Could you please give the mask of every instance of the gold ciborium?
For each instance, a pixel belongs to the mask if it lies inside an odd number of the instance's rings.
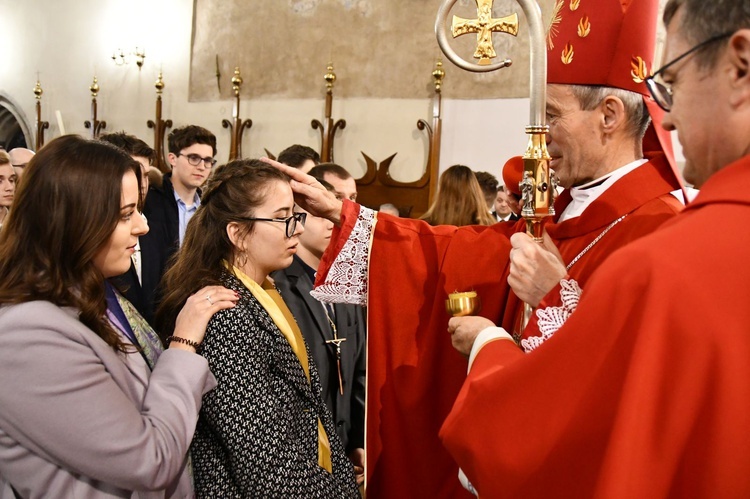
[[[451,316],[456,317],[471,315],[476,315],[479,311],[481,307],[481,302],[479,297],[475,291],[470,291],[468,292],[455,292],[448,295],[448,299],[446,301],[446,310]]]

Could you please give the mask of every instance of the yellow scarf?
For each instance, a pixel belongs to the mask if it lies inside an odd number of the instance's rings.
[[[257,283],[235,266],[231,266],[231,270],[234,274],[258,301],[269,314],[274,322],[287,340],[298,359],[309,382],[310,382],[309,363],[305,343],[298,326],[291,313],[278,292],[268,279],[264,280],[262,286]],[[326,432],[318,416],[318,465],[332,474],[332,465],[330,443]]]

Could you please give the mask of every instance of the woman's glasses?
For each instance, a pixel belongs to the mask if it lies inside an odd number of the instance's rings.
[[[281,223],[285,223],[285,234],[287,238],[291,238],[295,233],[298,223],[304,227],[306,219],[307,213],[303,212],[297,212],[286,218],[267,218],[245,217],[241,217],[240,220],[251,221],[257,221]]]

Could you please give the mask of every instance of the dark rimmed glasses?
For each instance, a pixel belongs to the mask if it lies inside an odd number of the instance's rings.
[[[286,218],[267,218],[245,217],[240,217],[239,220],[250,221],[259,221],[268,222],[285,223],[285,234],[287,238],[291,238],[295,233],[298,223],[304,227],[306,219],[307,213],[303,212],[297,212]]]
[[[645,82],[650,93],[654,100],[660,108],[667,112],[671,112],[672,100],[672,89],[671,85],[663,82],[656,81],[657,76],[661,75],[668,68],[692,54],[714,42],[730,37],[735,32],[729,32],[711,37],[704,41],[696,45],[671,61],[664,65],[652,75],[646,78]]]
[[[203,158],[197,154],[187,154],[179,153],[178,156],[183,156],[187,158],[188,163],[194,166],[199,166],[203,162],[208,169],[212,168],[216,163],[218,161],[211,157],[207,157]]]

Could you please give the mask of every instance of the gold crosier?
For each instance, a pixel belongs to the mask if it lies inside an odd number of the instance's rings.
[[[473,57],[479,60],[478,65],[488,65],[497,55],[494,48],[492,37],[492,32],[501,32],[516,36],[518,32],[518,17],[516,13],[502,18],[492,18],[492,12],[493,0],[476,0],[477,6],[477,19],[466,19],[454,15],[452,23],[452,34],[454,38],[469,33],[477,33],[477,47]]]
[[[542,19],[541,9],[534,0],[518,0],[529,24],[530,42],[530,118],[525,130],[528,137],[528,146],[523,156],[524,164],[524,175],[519,185],[524,203],[522,214],[527,224],[527,232],[538,242],[542,241],[542,223],[543,219],[554,214],[554,202],[556,191],[556,180],[549,164],[551,159],[546,147],[546,138],[549,128],[545,120],[547,59],[546,46],[546,32]],[[441,49],[449,60],[461,68],[473,72],[489,72],[509,66],[512,62],[508,59],[494,64],[482,60],[481,55],[479,64],[470,63],[461,58],[450,46],[445,29],[449,12],[458,0],[444,0],[439,9],[435,26],[437,39]],[[452,30],[454,38],[470,30],[461,27],[471,22],[476,22],[479,45],[475,54],[489,54],[486,46],[488,42],[493,57],[496,56],[492,47],[492,29],[498,21],[507,20],[510,16],[500,19],[493,19],[491,15],[493,0],[477,0],[479,19],[468,21],[454,16]],[[527,324],[532,312],[532,306],[525,304],[522,330]],[[495,30],[516,35],[518,27],[516,22],[515,32],[499,29]]]

